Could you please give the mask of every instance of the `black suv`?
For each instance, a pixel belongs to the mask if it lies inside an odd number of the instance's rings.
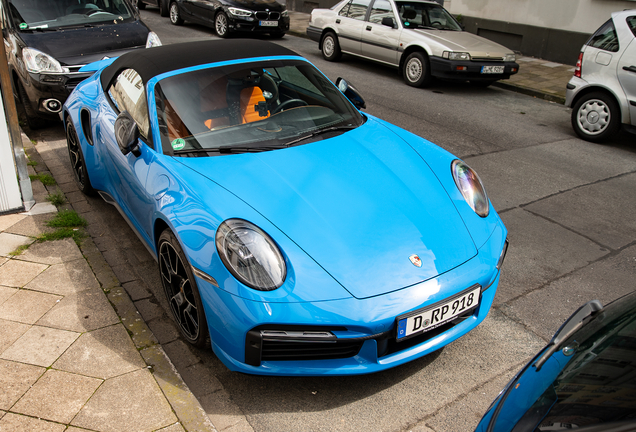
[[[137,9],[127,0],[0,0],[3,35],[9,68],[15,93],[23,104],[28,125],[32,128],[41,127],[46,119],[59,119],[59,113],[65,100],[78,83],[92,74],[79,71],[82,66],[101,59],[118,56],[132,49],[160,45],[159,38],[140,19]]]

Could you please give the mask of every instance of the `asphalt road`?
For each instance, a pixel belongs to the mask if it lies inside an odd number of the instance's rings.
[[[342,75],[355,85],[367,100],[367,111],[424,137],[459,156],[479,172],[493,203],[509,230],[510,247],[493,309],[485,322],[469,334],[430,356],[382,373],[360,377],[330,378],[287,378],[246,376],[228,371],[210,350],[191,349],[180,339],[168,315],[156,265],[115,209],[95,197],[81,210],[90,223],[89,233],[135,302],[138,309],[219,430],[238,431],[471,431],[494,397],[516,371],[547,342],[555,330],[578,306],[594,298],[606,303],[635,289],[636,261],[636,149],[634,136],[621,135],[615,142],[600,146],[577,139],[570,126],[568,108],[498,88],[477,89],[465,84],[437,83],[428,89],[413,89],[405,85],[394,70],[345,56],[338,64],[325,62],[313,41],[289,36],[277,42],[305,56],[333,80]],[[141,13],[145,22],[158,33],[164,44],[215,37],[212,30],[197,25],[172,26],[151,7]],[[41,132],[39,138],[48,140],[59,158],[68,161],[60,125]]]

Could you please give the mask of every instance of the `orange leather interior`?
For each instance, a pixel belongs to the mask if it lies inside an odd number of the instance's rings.
[[[227,78],[223,77],[220,77],[200,90],[200,109],[202,113],[219,110],[228,109],[226,93],[227,83]],[[204,123],[207,128],[211,129],[222,126],[229,126],[230,122],[229,117],[227,115],[205,120]],[[203,83],[199,83],[200,87],[202,87]]]
[[[265,102],[266,100],[261,89],[255,86],[253,87],[248,87],[241,90],[240,97],[240,115],[243,123],[247,123],[261,120],[265,118],[269,117],[269,111],[266,116],[261,116],[259,112],[256,108],[259,102]]]

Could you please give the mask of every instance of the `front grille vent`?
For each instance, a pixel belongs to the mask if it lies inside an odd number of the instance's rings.
[[[279,20],[280,18],[280,13],[278,12],[256,11],[255,14],[256,18],[260,20]]]

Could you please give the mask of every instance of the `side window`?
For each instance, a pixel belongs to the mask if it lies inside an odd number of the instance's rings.
[[[371,0],[353,0],[346,6],[341,10],[340,15],[359,20],[364,20]],[[346,11],[346,15],[342,12]]]
[[[608,51],[617,52],[619,49],[619,44],[618,39],[613,21],[610,19],[594,33],[590,39],[587,43],[587,45],[596,48]]]
[[[126,69],[119,74],[112,85],[109,88],[108,93],[119,112],[128,111],[139,127],[140,135],[147,139],[149,135],[149,119],[144,84],[139,74],[134,69]]]
[[[373,5],[370,15],[369,22],[381,24],[383,18],[387,17],[392,18],[396,22],[395,18],[390,2],[386,0],[376,0]]]
[[[626,19],[628,26],[634,35],[635,37],[636,35],[636,16],[631,16]]]
[[[348,16],[348,12],[352,1],[350,1],[339,11],[338,15],[346,17]]]

